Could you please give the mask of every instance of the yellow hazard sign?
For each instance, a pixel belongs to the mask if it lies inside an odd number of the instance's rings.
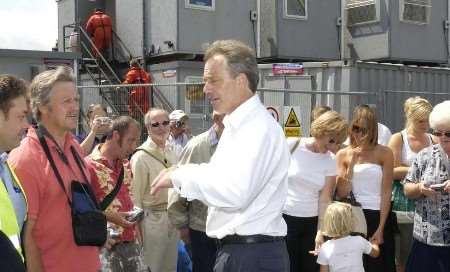
[[[297,116],[293,108],[291,108],[287,119],[284,126],[287,127],[295,127],[299,128],[301,126]]]
[[[288,137],[301,137],[301,131],[299,127],[295,128],[287,127],[284,128],[285,136]]]
[[[296,106],[285,106],[284,109],[284,116],[287,116],[284,123],[284,128],[285,136],[288,137],[301,137],[302,135],[302,130],[300,121],[299,116],[300,118],[300,107]]]

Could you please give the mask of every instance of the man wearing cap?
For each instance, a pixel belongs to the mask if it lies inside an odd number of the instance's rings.
[[[170,124],[170,134],[168,140],[169,144],[171,144],[174,151],[175,151],[177,158],[179,158],[185,145],[186,145],[189,139],[187,134],[186,123],[189,118],[183,110],[174,110],[169,114]]]
[[[206,234],[210,237],[218,239],[218,251],[214,268],[214,272],[235,271],[257,272],[262,271],[289,272],[289,259],[284,238],[287,232],[287,226],[281,215],[287,194],[288,182],[289,151],[283,131],[276,121],[268,112],[256,93],[258,82],[257,64],[254,50],[239,41],[224,40],[214,42],[205,52],[204,81],[204,93],[215,111],[226,114],[223,121],[225,127],[215,152],[209,163],[180,165],[161,172],[153,181],[151,193],[155,194],[163,188],[173,187],[183,198],[200,200],[208,206],[208,214],[206,224]]]

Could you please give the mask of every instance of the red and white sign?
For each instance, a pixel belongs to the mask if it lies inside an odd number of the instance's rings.
[[[272,67],[272,71],[273,75],[284,75],[288,74],[295,75],[300,75],[304,74],[304,68],[302,64],[294,63],[279,63],[277,64],[273,64]]]

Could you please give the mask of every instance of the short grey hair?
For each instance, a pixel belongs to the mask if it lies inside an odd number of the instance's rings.
[[[30,86],[30,97],[31,107],[33,114],[34,118],[39,122],[41,118],[41,114],[39,110],[39,106],[44,106],[48,104],[50,100],[52,90],[54,86],[57,82],[70,82],[75,83],[75,79],[73,75],[73,71],[70,67],[66,66],[59,66],[53,70],[48,70],[41,73],[35,76]]]
[[[436,129],[441,126],[450,127],[450,100],[446,100],[434,106],[434,107],[430,114],[429,118],[429,122],[430,126],[432,129]]]
[[[169,119],[169,113],[165,110],[161,108],[153,107],[155,108],[152,108],[145,114],[144,119],[144,124],[147,129],[148,129],[151,124],[150,116],[152,112],[160,111],[165,113],[166,114],[168,119]]]
[[[245,44],[239,41],[235,40],[218,40],[213,43],[206,51],[204,57],[205,62],[211,58],[217,55],[222,55],[226,59],[228,67],[230,74],[234,77],[238,76],[241,73],[245,74],[249,83],[249,89],[254,93],[256,92],[259,79],[256,56],[254,50]]]

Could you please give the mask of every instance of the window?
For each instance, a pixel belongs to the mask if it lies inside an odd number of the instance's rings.
[[[431,6],[431,0],[400,0],[400,17],[401,21],[406,22],[421,24],[426,24],[429,22]]]
[[[285,18],[294,19],[300,19],[302,20],[307,19],[307,0],[284,0],[284,16]]]
[[[197,9],[214,11],[215,9],[215,0],[185,0],[185,7],[188,8]]]
[[[202,77],[196,76],[187,76],[184,81],[191,84],[186,85],[186,94],[187,102],[190,102],[190,113],[202,113],[200,114],[212,112],[212,107],[205,97],[203,90],[204,85]]]
[[[347,25],[350,26],[378,22],[379,20],[379,0],[347,0],[346,6],[347,18]]]

